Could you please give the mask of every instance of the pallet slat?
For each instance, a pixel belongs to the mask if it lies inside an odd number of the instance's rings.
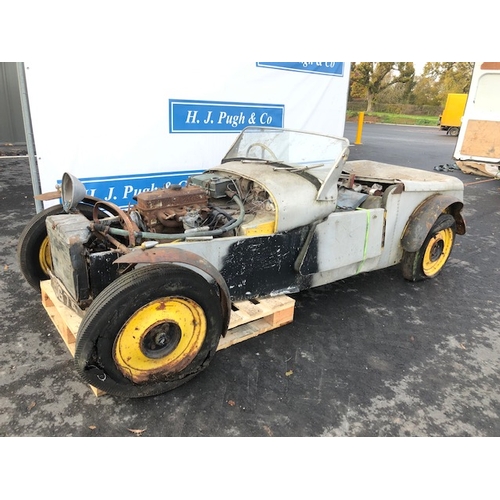
[[[225,337],[220,340],[217,350],[221,350],[292,322],[294,313],[295,300],[285,295],[270,297],[257,300],[236,302],[232,304],[231,315],[228,330]],[[49,280],[41,282],[41,298],[43,306],[65,343],[72,356],[75,354],[76,335],[82,318],[59,300],[56,295]],[[90,385],[93,392],[98,396],[106,393]]]
[[[46,311],[65,343],[72,355],[74,356],[75,350],[76,335],[81,321],[81,318],[69,308],[59,301],[51,285],[50,281],[44,281],[40,284],[42,304]]]
[[[75,353],[76,336],[82,318],[61,302],[57,297],[51,285],[50,279],[40,283],[42,304],[66,345],[72,356],[74,357]],[[88,386],[97,397],[105,394],[105,392],[91,385]]]
[[[264,298],[257,301],[244,301],[234,303],[232,308],[228,331],[225,337],[220,340],[217,350],[221,350],[230,346],[292,322],[293,320],[295,301],[289,297],[285,295],[281,296]]]

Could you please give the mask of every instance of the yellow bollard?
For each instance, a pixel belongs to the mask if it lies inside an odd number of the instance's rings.
[[[359,114],[358,123],[357,135],[356,137],[355,144],[359,145],[361,142],[362,131],[364,120],[364,112],[360,112]]]

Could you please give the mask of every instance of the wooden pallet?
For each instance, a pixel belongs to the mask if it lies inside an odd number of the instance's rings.
[[[225,349],[230,346],[292,322],[294,313],[295,300],[287,296],[283,295],[282,296],[270,297],[233,303],[228,330],[225,337],[220,340],[217,350]]]
[[[220,340],[217,350],[221,350],[292,322],[294,313],[295,300],[287,296],[283,295],[233,303],[228,330],[225,337]],[[41,298],[43,306],[73,357],[75,353],[76,337],[82,318],[59,300],[56,295],[49,280],[41,282]],[[90,385],[93,392],[98,396],[106,393]]]

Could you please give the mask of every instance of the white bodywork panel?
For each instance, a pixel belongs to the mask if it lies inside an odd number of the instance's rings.
[[[382,208],[336,210],[334,201],[316,201],[317,187],[308,180],[295,173],[284,170],[274,171],[269,165],[254,163],[248,164],[236,161],[223,164],[210,171],[217,175],[242,176],[259,184],[271,195],[276,208],[278,225],[276,233],[282,233],[301,226],[307,226],[314,222],[314,244],[305,244],[304,253],[298,270],[300,274],[311,278],[311,286],[318,286],[360,273],[391,266],[400,262],[402,255],[401,239],[409,219],[419,205],[433,193],[448,194],[463,202],[463,186],[460,180],[451,176],[372,161],[348,161],[335,174],[338,178],[342,169],[344,174],[354,174],[356,179],[398,186],[394,191],[388,190],[388,194],[384,196]],[[211,241],[189,241],[170,243],[166,245],[187,249],[205,258],[219,269],[223,267],[225,260],[235,244],[243,243],[247,236],[234,236]],[[268,238],[268,235],[250,237],[256,248],[260,248],[258,238]],[[309,270],[312,261],[317,266],[313,271]],[[267,256],[261,254],[264,263]],[[285,292],[276,289],[276,294]]]
[[[356,161],[347,161],[344,165],[344,171],[355,174],[358,179],[369,179],[374,182],[393,183],[403,183],[405,192],[412,191],[419,191],[427,193],[426,197],[432,192],[444,192],[453,191],[458,198],[462,200],[463,196],[463,185],[461,181],[454,177],[441,174],[436,172],[432,172],[367,160],[360,160]]]
[[[316,231],[318,239],[318,261],[319,271],[326,271],[354,263],[362,264],[364,260],[380,256],[382,247],[384,209],[374,209],[372,210],[358,210],[347,212],[337,212],[330,215],[325,222],[318,225]]]
[[[277,232],[285,231],[308,224],[312,221],[326,217],[335,210],[337,199],[336,184],[332,191],[332,199],[327,201],[316,201],[317,189],[313,183],[297,174],[282,169],[278,172],[274,171],[269,165],[255,163],[247,164],[240,162],[229,162],[210,170],[211,172],[224,173],[245,177],[261,185],[272,197],[277,213]],[[339,167],[337,177],[341,173]]]

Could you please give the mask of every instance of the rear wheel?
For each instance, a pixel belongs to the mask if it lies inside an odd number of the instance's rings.
[[[155,395],[169,391],[187,382],[207,367],[214,355],[227,321],[224,315],[217,285],[208,282],[195,271],[174,264],[159,264],[138,268],[112,282],[93,302],[87,310],[77,335],[75,362],[79,373],[87,382],[111,395],[133,398]]]
[[[402,265],[403,276],[410,281],[419,281],[424,279],[433,278],[439,274],[448,260],[452,250],[455,239],[456,229],[456,223],[454,217],[448,214],[441,214],[429,232],[425,240],[420,249],[416,252],[403,252]]]

